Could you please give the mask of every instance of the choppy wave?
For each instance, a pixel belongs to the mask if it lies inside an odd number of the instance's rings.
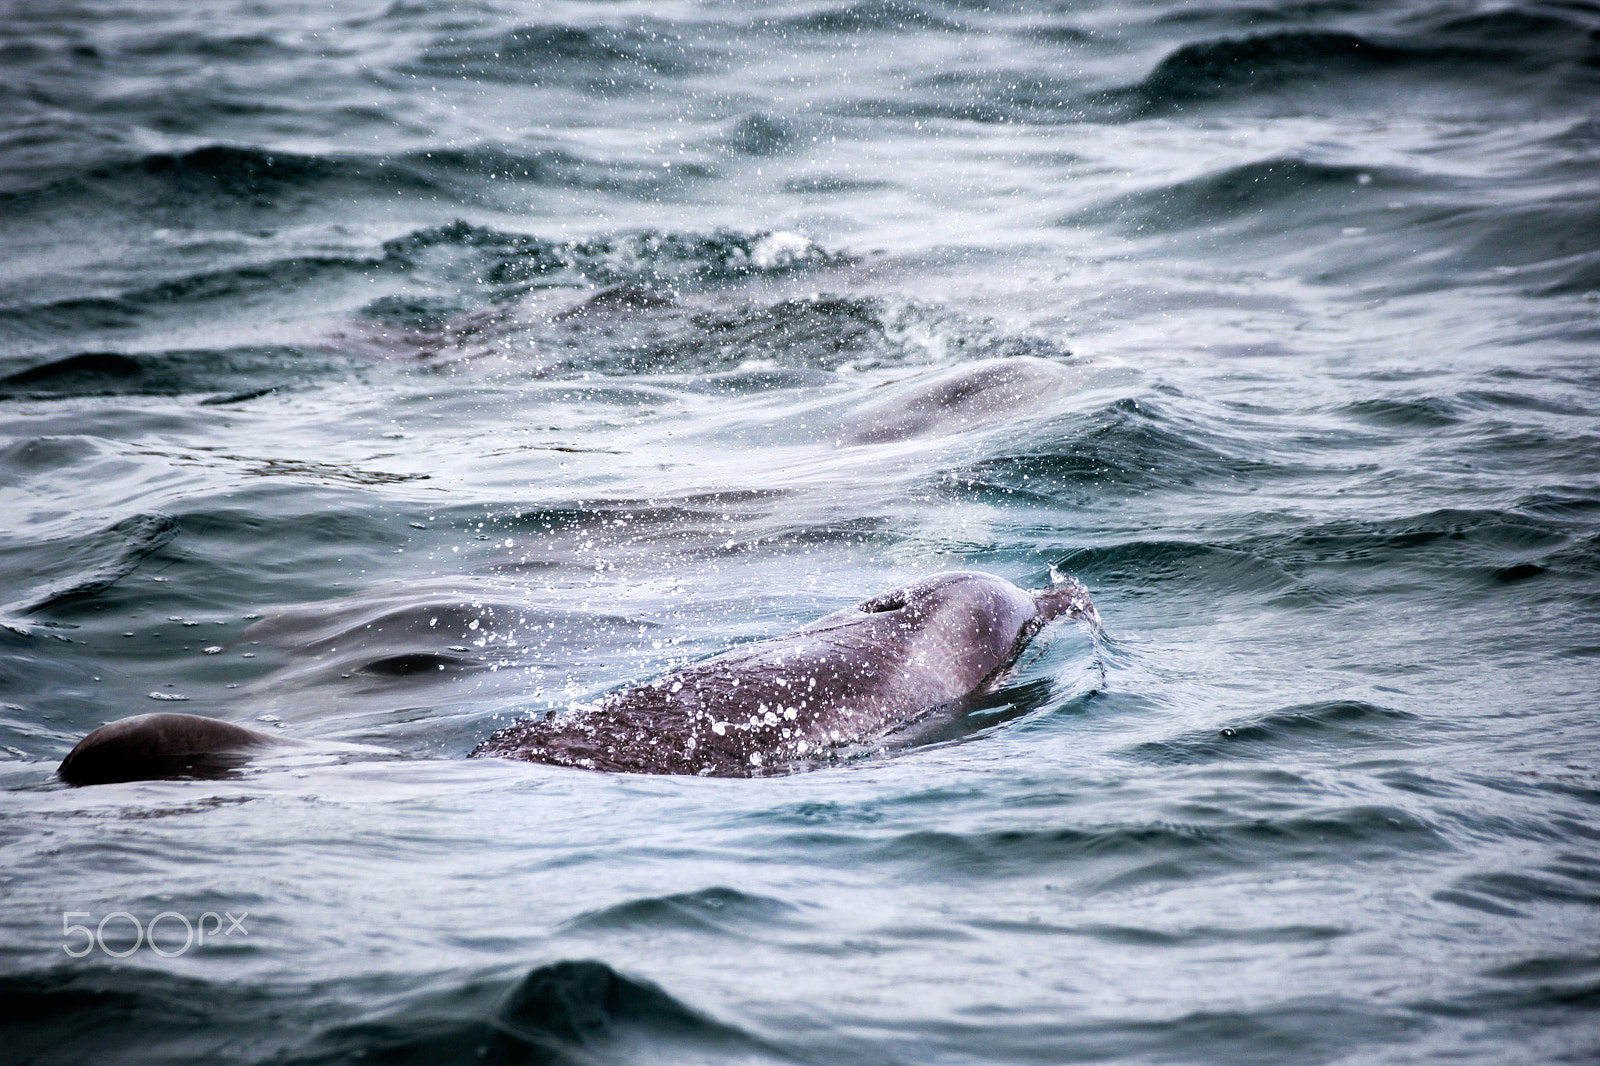
[[[281,347],[251,347],[243,348],[136,352],[85,352],[32,364],[0,377],[0,400],[123,395],[170,396],[212,393],[200,403],[215,406],[241,402],[336,373],[349,373],[354,369],[349,361],[318,351]],[[88,327],[80,316],[70,315],[59,325],[63,333]],[[208,298],[225,301],[232,295],[227,289]],[[68,308],[50,309],[67,316]],[[103,328],[103,322],[94,319],[95,328]]]
[[[728,935],[762,935],[773,926],[792,923],[798,908],[782,900],[755,896],[724,887],[718,887],[672,896],[633,900],[579,916],[566,924],[565,928],[571,931],[629,929],[659,930],[676,927],[695,932],[706,931]]]
[[[1041,429],[1040,440],[1051,446],[982,459],[945,475],[945,491],[1006,499],[1044,499],[1056,494],[1067,499],[1092,484],[1097,492],[1146,492],[1153,489],[1237,483],[1287,475],[1271,456],[1244,441],[1176,419],[1173,411],[1158,399],[1130,397]]]
[[[1371,41],[1357,35],[1333,31],[1307,32],[1301,31],[1187,44],[1163,59],[1134,90],[1151,109],[1194,101],[1246,95],[1279,86],[1316,79],[1350,78],[1438,58],[1437,53],[1415,47]]]
[[[848,261],[848,257],[827,251],[806,239],[783,234],[724,231],[707,234],[650,231],[565,241],[502,232],[459,222],[414,232],[384,243],[384,262],[425,281],[475,284],[486,297],[500,302],[539,287],[634,284],[670,289],[680,286],[715,284],[750,277],[818,267]]]
[[[1349,85],[1363,79],[1404,76],[1423,82],[1501,78],[1509,83],[1522,76],[1538,76],[1554,91],[1569,92],[1594,83],[1590,34],[1600,23],[1590,10],[1574,5],[1564,12],[1513,8],[1454,17],[1443,7],[1435,16],[1413,19],[1385,34],[1366,34],[1331,28],[1284,30],[1188,43],[1166,55],[1144,79],[1125,92],[1145,112],[1157,112],[1194,103],[1235,101],[1283,90]],[[1300,16],[1344,14],[1333,5],[1323,5],[1321,11],[1306,11]],[[1278,8],[1278,17],[1296,17]]]
[[[349,986],[384,1004],[357,1023],[329,1024],[320,1014],[305,1019],[307,1034],[291,1044],[275,1036],[274,1017],[285,1008],[284,988],[267,985],[220,985],[128,969],[9,977],[3,987],[14,1014],[37,1020],[14,1046],[25,1058],[117,1056],[118,1018],[140,1017],[139,1045],[168,1062],[256,1062],[261,1051],[277,1043],[271,1060],[310,1065],[359,1059],[382,1062],[705,1062],[882,1061],[886,1052],[844,1037],[790,1043],[765,1039],[694,1008],[653,982],[631,977],[600,961],[549,962],[510,982],[500,975],[431,974],[407,988],[369,976]],[[1352,1050],[1423,1044],[1459,1007],[1417,996],[1389,1004],[1316,994],[1292,998],[1272,1008],[1196,1011],[1162,1019],[1069,1021],[968,1019],[935,1026],[930,1047],[950,1052],[978,1043],[1010,1058],[1066,1053],[1079,1057],[1199,1055],[1207,1061],[1291,1055],[1298,1061],[1322,1061]],[[1596,960],[1578,951],[1490,967],[1471,1013],[1490,1020],[1581,1011],[1594,998]],[[1208,929],[1188,930],[1176,938],[1145,930],[1036,928],[1034,936],[1096,938],[1135,954],[1170,942],[1203,945]],[[1218,944],[1246,951],[1252,942],[1326,943],[1337,929],[1304,927],[1261,931],[1253,941],[1221,929]],[[903,1045],[910,1034],[891,1029],[886,1047]]]
[[[1158,18],[1157,23],[1200,24],[1259,31],[1182,43],[1160,58],[1141,80],[1095,90],[1082,79],[1026,66],[966,68],[919,78],[915,93],[853,97],[832,105],[841,115],[937,119],[985,123],[1061,124],[1089,120],[1127,121],[1200,108],[1220,111],[1283,106],[1321,94],[1358,93],[1361,98],[1398,99],[1407,91],[1500,84],[1507,90],[1574,100],[1594,91],[1596,78],[1590,35],[1598,24],[1593,13],[1576,6],[1562,12],[1516,8],[1451,18],[1445,8],[1433,17],[1415,18],[1365,32],[1344,27],[1347,19],[1371,12],[1365,5],[1305,4],[1195,9]],[[784,28],[800,32],[947,34],[965,28],[909,5],[863,5],[789,20]],[[1000,30],[1034,42],[1085,48],[1090,56],[1106,41],[1076,26],[1041,25]],[[1312,25],[1278,29],[1284,22]]]
[[[1494,194],[1481,184],[1454,175],[1288,157],[1247,162],[1170,185],[1128,193],[1085,208],[1059,220],[1065,227],[1111,223],[1126,233],[1144,239],[1167,239],[1179,233],[1203,246],[1243,258],[1265,254],[1295,254],[1297,238],[1288,240],[1279,220],[1288,213],[1300,220],[1301,234],[1319,231],[1322,242],[1307,258],[1318,265],[1320,279],[1331,281],[1408,276],[1410,286],[1431,290],[1467,283],[1500,285],[1512,279],[1543,296],[1591,291],[1598,251],[1586,234],[1596,231],[1593,203],[1561,192],[1515,205],[1489,206]],[[1397,246],[1394,239],[1403,232],[1412,243]]]
[[[934,9],[937,5],[924,5],[898,0],[863,0],[857,3],[835,6],[825,6],[820,10],[775,21],[762,21],[762,28],[788,32],[848,35],[876,33],[900,33],[910,30],[936,30],[954,32],[963,28],[959,23],[937,13]]]
[[[828,251],[808,239],[790,233],[717,231],[709,234],[645,231],[574,240],[553,240],[455,222],[390,238],[373,255],[297,256],[192,273],[110,295],[78,296],[47,303],[0,308],[0,320],[37,345],[59,344],[75,335],[109,336],[215,308],[236,308],[258,302],[287,308],[311,290],[342,292],[359,283],[391,278],[397,292],[367,302],[363,316],[383,324],[411,328],[447,327],[450,316],[488,304],[503,304],[536,289],[556,287],[586,288],[624,283],[667,290],[718,285],[759,276],[769,277],[850,263],[849,254]],[[172,390],[166,375],[152,372],[159,360],[147,355],[86,353],[11,371],[0,383],[0,390],[48,380],[64,385],[72,378],[104,385],[119,377],[146,391]],[[854,338],[845,338],[836,347],[846,348]]]
[[[792,1061],[785,1053],[683,1004],[651,982],[625,976],[601,961],[558,961],[535,968],[509,985],[504,978],[438,975],[415,991],[371,982],[390,1006],[357,1023],[331,1024],[309,1018],[306,1037],[299,1046],[281,1046],[273,1059],[300,1064],[346,1062],[353,1058],[382,1062],[628,1062],[644,1047],[653,1055],[716,1062]],[[3,986],[10,1014],[35,1021],[19,1051],[25,1058],[116,1055],[107,1024],[128,1016],[142,1018],[141,1050],[170,1062],[255,1062],[256,1054],[240,1046],[240,1036],[269,1034],[285,1002],[271,986],[224,985],[145,972],[105,970],[6,978]]]
[[[1335,701],[1285,708],[1229,724],[1216,729],[1157,742],[1147,742],[1128,751],[1130,757],[1144,761],[1181,764],[1210,761],[1281,758],[1309,750],[1336,750],[1353,756],[1364,747],[1388,748],[1418,717],[1411,713],[1355,701]]]
[[[710,166],[689,161],[668,167],[646,157],[602,159],[555,146],[484,144],[427,148],[389,155],[308,154],[227,144],[208,145],[177,153],[159,152],[132,158],[110,158],[90,166],[57,167],[46,182],[26,186],[13,178],[13,187],[0,193],[0,207],[19,214],[56,212],[76,206],[102,211],[108,203],[134,206],[142,213],[155,213],[204,212],[225,216],[242,211],[280,215],[318,212],[327,200],[408,198],[424,202],[442,201],[465,206],[499,206],[514,198],[513,187],[601,191],[637,198],[652,197],[716,175]]]
[[[1293,158],[1281,158],[1249,163],[1175,185],[1130,195],[1087,212],[1083,218],[1117,217],[1133,230],[1199,228],[1236,220],[1265,221],[1281,210],[1297,209],[1300,215],[1323,213],[1349,224],[1392,196],[1437,186],[1423,176],[1382,168],[1322,163]]]
[[[120,522],[80,545],[78,551],[64,561],[69,572],[28,595],[29,602],[19,608],[24,613],[47,612],[77,600],[93,597],[104,592],[130,573],[147,557],[168,544],[178,533],[178,523],[171,515],[156,513],[135,516]],[[34,574],[36,581],[46,575]]]
[[[1449,849],[1446,837],[1426,820],[1398,808],[1363,806],[1334,811],[1299,812],[1292,815],[1232,822],[1066,827],[962,834],[921,830],[867,846],[845,845],[845,850],[876,862],[888,862],[921,876],[978,880],[1010,876],[1031,869],[1070,879],[1084,891],[1117,893],[1170,880],[1183,880],[1279,863],[1337,862],[1336,855],[1363,862]]]
[[[657,77],[701,73],[715,66],[716,54],[670,23],[598,25],[537,24],[480,35],[464,35],[442,39],[400,68],[403,73],[525,83],[533,85],[564,84],[603,94],[647,89]]]

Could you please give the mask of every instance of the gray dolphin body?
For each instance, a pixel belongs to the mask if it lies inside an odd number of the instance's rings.
[[[841,748],[877,742],[938,712],[957,713],[1001,685],[1028,642],[1053,620],[1069,617],[1099,628],[1099,618],[1085,587],[1070,578],[1034,593],[989,574],[959,571],[935,575],[871,598],[784,636],[756,642],[666,674],[646,684],[611,692],[589,708],[516,722],[490,735],[471,754],[605,771],[712,776],[751,776],[813,764]],[[73,785],[135,780],[220,770],[239,765],[264,749],[301,743],[225,722],[183,714],[148,714],[111,723],[86,735],[61,764],[59,775]]]
[[[749,776],[817,760],[833,749],[876,742],[938,711],[956,713],[999,686],[1030,639],[1052,620],[1068,616],[1099,627],[1098,616],[1084,586],[1070,579],[1035,594],[988,574],[958,571],[935,575],[880,595],[786,635],[754,643],[680,669],[645,684],[608,694],[591,708],[515,723],[493,734],[472,753],[599,770],[710,776]]]

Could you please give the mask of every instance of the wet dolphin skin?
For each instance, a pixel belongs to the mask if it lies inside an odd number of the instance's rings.
[[[997,686],[1029,640],[1050,621],[1065,616],[1099,624],[1085,588],[1071,579],[1035,594],[988,574],[959,571],[935,575],[876,596],[786,635],[754,643],[676,670],[645,684],[611,693],[590,708],[516,723],[492,735],[472,753],[603,770],[717,776],[745,776],[814,759],[831,749],[871,742],[941,710],[954,711]]]

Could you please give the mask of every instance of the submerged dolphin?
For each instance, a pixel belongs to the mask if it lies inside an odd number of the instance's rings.
[[[935,575],[894,589],[783,636],[752,643],[673,671],[643,685],[614,691],[587,708],[516,722],[487,737],[471,754],[609,771],[712,776],[750,776],[814,762],[835,750],[879,741],[937,712],[956,714],[1001,685],[1030,639],[1058,617],[1082,620],[1098,631],[1099,618],[1084,586],[1069,578],[1035,593],[988,574],[959,571]],[[166,776],[189,769],[236,765],[261,748],[286,743],[283,738],[192,715],[152,714],[111,723],[86,736],[60,766],[60,775],[71,784],[85,784]]]
[[[58,775],[70,784],[79,785],[162,778],[182,774],[205,775],[239,767],[260,749],[297,742],[219,720],[185,714],[153,713],[122,719],[97,728],[79,742],[58,767]]]

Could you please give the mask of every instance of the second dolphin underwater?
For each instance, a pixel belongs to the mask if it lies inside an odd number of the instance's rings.
[[[934,715],[958,715],[1001,686],[1031,640],[1058,618],[1081,621],[1098,633],[1100,619],[1085,587],[1070,577],[1034,593],[987,573],[952,570],[897,587],[783,636],[756,641],[605,696],[591,706],[516,722],[492,734],[470,754],[605,771],[730,777],[751,776],[815,766],[844,749],[879,742]],[[152,778],[238,765],[258,753],[306,743],[195,715],[151,714],[115,721],[88,734],[61,763],[62,779],[79,785]]]

